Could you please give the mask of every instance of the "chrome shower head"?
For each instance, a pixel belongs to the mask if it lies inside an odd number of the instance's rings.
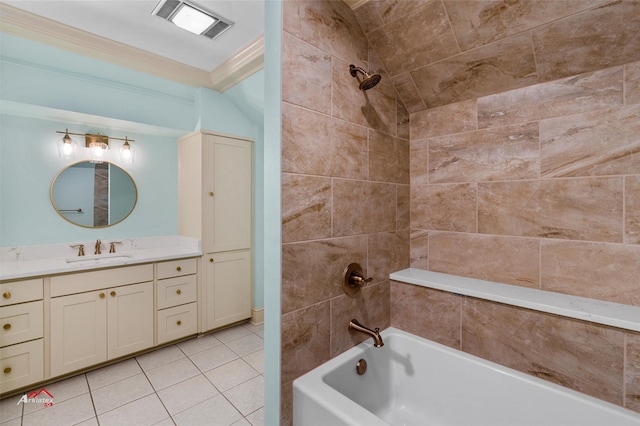
[[[361,80],[359,85],[359,89],[365,91],[373,87],[378,84],[381,79],[381,75],[376,73],[371,74],[360,67],[356,67],[355,65],[351,64],[349,68],[352,77],[357,77],[357,73],[359,72],[363,75],[363,79]]]

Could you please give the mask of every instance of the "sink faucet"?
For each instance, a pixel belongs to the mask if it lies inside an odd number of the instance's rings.
[[[101,244],[102,244],[100,239],[99,238],[96,242],[95,246],[95,250],[94,254],[97,255],[101,254]]]
[[[356,331],[364,333],[372,337],[374,343],[374,347],[382,347],[384,344],[381,336],[379,332],[379,328],[375,328],[375,330],[371,330],[371,329],[359,323],[356,319],[352,319],[349,324],[349,331],[351,332]]]

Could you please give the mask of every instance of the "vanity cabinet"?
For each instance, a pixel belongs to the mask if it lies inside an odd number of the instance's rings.
[[[50,338],[51,376],[58,376],[154,346],[154,308],[153,265],[141,265],[114,269],[106,271],[97,271],[52,277],[50,310],[51,328]]]
[[[247,319],[251,317],[253,277],[252,268],[253,152],[253,142],[245,139],[200,131],[179,139],[179,226],[181,235],[201,240],[204,254],[201,260],[203,264],[201,280],[201,331],[207,331]]]
[[[0,327],[0,389],[4,392],[19,388],[44,379],[43,311],[43,279],[33,279],[0,284]]]
[[[157,343],[161,344],[195,334],[198,330],[197,315],[197,259],[185,259],[183,260],[158,263],[157,268],[157,284],[156,299],[157,313]]]

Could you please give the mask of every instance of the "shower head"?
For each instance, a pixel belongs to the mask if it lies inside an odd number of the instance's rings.
[[[373,87],[378,84],[381,79],[381,75],[376,73],[371,74],[360,67],[356,67],[355,65],[351,64],[349,68],[352,77],[357,77],[357,72],[359,72],[363,75],[363,79],[361,80],[359,85],[359,89],[365,91]]]

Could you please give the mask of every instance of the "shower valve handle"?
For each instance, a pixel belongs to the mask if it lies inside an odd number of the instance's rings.
[[[351,287],[357,287],[362,286],[366,283],[370,282],[374,279],[371,277],[365,279],[357,273],[353,273],[350,277],[349,279],[349,283]]]

